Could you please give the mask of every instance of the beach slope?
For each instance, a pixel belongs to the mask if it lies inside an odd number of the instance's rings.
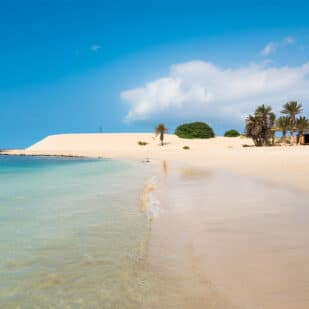
[[[114,159],[163,160],[188,164],[196,167],[225,169],[240,174],[261,178],[265,180],[303,190],[309,190],[309,146],[255,147],[243,147],[254,145],[250,139],[239,137],[234,138],[218,137],[210,139],[183,139],[171,134],[165,135],[165,145],[161,147],[159,138],[150,133],[98,133],[96,134],[69,134],[51,135],[26,149],[9,151],[5,154],[30,155],[47,155],[80,156],[110,158]],[[138,144],[140,141],[148,144],[143,146]],[[187,150],[183,149],[184,146],[190,146]]]

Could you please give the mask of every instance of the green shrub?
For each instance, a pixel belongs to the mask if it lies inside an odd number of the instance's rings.
[[[138,141],[138,145],[143,146],[147,145],[149,143],[142,141]]]
[[[236,137],[240,136],[240,134],[237,130],[233,129],[226,131],[224,134],[225,137]]]
[[[185,150],[189,150],[191,148],[188,146],[183,146],[184,151]]]
[[[194,123],[189,123],[181,125],[176,128],[175,133],[178,137],[183,138],[191,139],[196,138],[211,138],[215,136],[213,129],[207,124],[202,122],[192,122]]]

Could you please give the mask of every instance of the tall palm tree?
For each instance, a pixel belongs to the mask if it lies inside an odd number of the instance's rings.
[[[291,101],[284,104],[282,111],[280,112],[287,115],[288,115],[290,119],[290,133],[292,138],[294,137],[294,133],[296,124],[296,115],[300,114],[303,110],[302,105],[300,104],[296,101]]]
[[[309,129],[309,119],[304,116],[300,116],[300,117],[296,119],[296,127],[298,131],[297,138],[297,144],[301,143],[300,142],[301,137],[303,134],[304,130]]]
[[[273,128],[275,120],[275,115],[272,111],[272,108],[269,106],[265,106],[264,104],[262,105],[257,107],[257,108],[254,115],[259,119],[261,130],[262,143],[265,145],[268,143],[268,140],[273,134],[271,130]]]
[[[274,113],[270,111],[269,116],[269,128],[268,128],[270,136],[271,136],[271,144],[274,145],[275,143],[275,131],[276,133],[275,127],[276,117],[275,113]]]
[[[276,126],[280,129],[281,129],[282,133],[282,140],[286,141],[286,133],[289,128],[290,124],[290,118],[287,116],[282,116],[278,118],[276,122]]]
[[[155,131],[156,135],[160,135],[161,146],[162,145],[163,147],[164,142],[163,144],[164,138],[164,133],[168,131],[168,128],[166,127],[165,126],[162,122],[161,124],[159,124],[156,126]]]

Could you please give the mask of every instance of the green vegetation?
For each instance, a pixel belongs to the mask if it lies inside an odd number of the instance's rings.
[[[276,115],[272,112],[272,108],[269,106],[262,105],[257,108],[253,115],[249,115],[246,120],[246,126],[245,128],[246,136],[252,138],[256,146],[270,145],[274,145],[275,141],[275,132],[279,131],[283,132],[280,141],[289,144],[295,144],[294,133],[297,132],[297,138],[296,143],[299,144],[302,136],[306,130],[309,130],[309,119],[304,116],[299,116],[297,119],[297,115],[303,112],[302,105],[294,101],[284,103],[281,113],[285,115],[280,117],[276,120]],[[290,140],[286,137],[288,130],[290,133]]]
[[[281,130],[282,132],[282,138],[281,136],[282,141],[286,141],[286,133],[290,126],[290,120],[288,116],[282,116],[277,119],[276,124],[277,128]]]
[[[233,129],[226,131],[224,134],[225,137],[236,137],[240,136],[240,134],[237,130]]]
[[[148,143],[144,141],[138,141],[138,145],[142,146],[146,146]]]
[[[309,128],[309,120],[305,116],[301,116],[297,119],[296,120],[296,128],[298,132],[297,137],[297,144],[301,143],[300,142],[301,137],[303,134],[305,130]]]
[[[257,146],[270,145],[270,139],[272,139],[272,145],[274,141],[274,133],[272,129],[274,125],[275,121],[275,115],[272,111],[272,108],[269,106],[262,105],[257,107],[257,108],[253,115],[249,115],[246,121],[246,126],[245,128],[246,136],[252,138],[255,145]]]
[[[281,113],[284,114],[288,115],[290,122],[290,130],[291,138],[292,136],[293,138],[296,125],[296,115],[300,114],[303,110],[302,105],[297,103],[296,101],[292,101],[288,102],[284,105],[282,110]]]
[[[183,146],[184,151],[185,150],[189,150],[191,148],[188,146]]]
[[[175,133],[178,137],[183,138],[191,139],[196,138],[211,138],[215,136],[213,129],[207,124],[202,122],[192,122],[194,123],[189,123],[181,125],[176,128]]]
[[[160,139],[162,147],[164,144],[164,133],[168,131],[168,128],[166,127],[165,126],[162,122],[161,124],[158,124],[155,129],[155,131],[156,135],[160,135]]]

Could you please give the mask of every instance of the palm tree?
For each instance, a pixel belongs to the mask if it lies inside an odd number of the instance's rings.
[[[283,111],[282,109],[281,113],[288,115],[290,119],[290,134],[292,139],[294,138],[294,134],[296,123],[296,115],[300,114],[303,110],[302,105],[297,103],[297,101],[289,101],[291,102],[287,102],[283,107]]]
[[[271,111],[271,107],[270,109],[269,116],[269,127],[268,129],[270,133],[272,142],[271,143],[273,146],[275,143],[275,132],[276,132],[275,128],[276,114]]]
[[[300,139],[303,134],[304,130],[309,129],[309,119],[304,116],[300,116],[300,117],[296,119],[296,127],[298,131],[297,140],[297,144],[301,143],[300,142]]]
[[[278,118],[276,122],[276,126],[282,131],[282,140],[285,141],[286,139],[286,133],[289,128],[290,122],[290,118],[287,116],[282,116]]]
[[[250,114],[246,120],[246,124],[245,131],[246,136],[252,138],[255,145],[258,146],[262,146],[263,142],[261,138],[261,133],[262,129],[261,124],[259,120],[256,116]]]
[[[269,106],[265,106],[264,104],[262,105],[257,107],[257,108],[254,115],[258,118],[260,123],[261,129],[261,134],[262,142],[265,146],[268,142],[268,138],[272,136],[272,132],[271,130],[273,127],[275,120],[275,115],[272,111],[272,108]]]
[[[271,138],[272,142],[274,144],[274,133],[275,133],[273,129],[275,121],[275,115],[272,111],[272,108],[269,106],[262,105],[258,106],[254,114],[249,116],[246,120],[246,126],[245,130],[247,136],[252,138],[256,146],[268,145]]]
[[[156,126],[155,131],[156,135],[160,135],[161,146],[162,145],[163,147],[164,142],[163,144],[164,138],[164,133],[168,131],[168,128],[166,127],[165,126],[162,122],[161,124],[159,124]]]

